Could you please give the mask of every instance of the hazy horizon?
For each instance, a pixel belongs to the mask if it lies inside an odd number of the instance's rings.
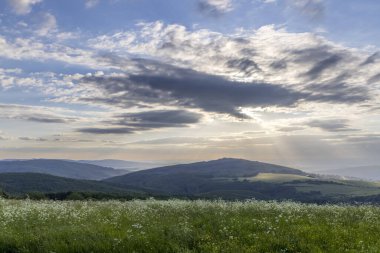
[[[164,166],[176,165],[181,164],[187,164],[200,162],[204,162],[222,159],[228,158],[229,159],[239,159],[248,160],[250,159],[246,159],[238,157],[221,157],[213,159],[199,160],[135,160],[113,159],[100,159],[102,158],[94,159],[68,159],[57,157],[50,158],[38,157],[31,158],[1,158],[0,161],[7,161],[30,160],[56,160],[79,161],[85,162],[88,161],[96,161],[100,162],[109,160],[110,161],[120,161],[130,163],[136,163],[136,165],[140,164],[146,166],[139,168],[138,166],[134,169],[146,169],[159,167]],[[276,165],[279,165],[293,168],[302,170],[307,172],[324,173],[324,172],[341,170],[357,168],[362,168],[371,167],[375,168],[379,167],[380,169],[380,164],[365,164],[349,165],[341,167],[332,165],[322,166],[300,166],[292,164],[277,163]],[[268,161],[251,160],[251,161],[255,161],[272,164]],[[146,167],[149,163],[153,166]]]
[[[239,158],[314,170],[332,169],[380,164],[380,40],[379,23],[380,2],[372,0],[348,0],[343,2],[330,0],[139,0],[82,0],[78,1],[8,0],[0,3],[0,159],[29,159],[34,158],[88,160],[111,159],[181,163],[218,159],[224,157]]]

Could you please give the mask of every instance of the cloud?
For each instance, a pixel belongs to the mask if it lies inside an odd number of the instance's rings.
[[[317,20],[323,18],[325,13],[325,9],[324,0],[288,0],[288,2],[289,6],[296,9],[301,12],[301,14],[311,19],[312,20]]]
[[[8,140],[8,137],[7,139],[1,130],[0,132],[0,140]]]
[[[56,118],[46,115],[35,115],[29,116],[23,115],[25,116],[15,117],[13,118],[29,121],[41,123],[65,123],[68,121],[65,119],[60,118]]]
[[[200,10],[204,13],[210,15],[214,15],[212,16],[223,14],[229,12],[233,10],[233,7],[232,0],[198,0],[198,6]]]
[[[89,46],[100,51],[103,55],[110,54],[118,55],[120,59],[137,55],[191,69],[208,74],[224,76],[229,79],[241,80],[247,82],[254,82],[273,83],[301,90],[309,85],[318,83],[322,85],[334,82],[339,78],[339,82],[353,87],[364,86],[369,77],[375,75],[379,66],[376,62],[360,67],[363,62],[369,57],[368,52],[363,52],[336,44],[320,36],[310,33],[291,33],[283,29],[278,29],[274,26],[264,26],[256,30],[244,30],[235,34],[223,34],[203,29],[192,31],[181,25],[166,25],[161,22],[139,24],[140,30],[129,32],[121,32],[111,35],[105,35],[89,40]],[[122,67],[123,60],[116,60],[114,56],[112,61],[104,57],[99,62],[105,61],[126,71],[130,71],[128,64]]]
[[[280,127],[276,130],[278,131],[283,132],[289,132],[300,131],[305,129],[305,127],[299,126],[286,126],[282,127]]]
[[[331,55],[331,56],[318,62],[306,73],[304,74],[307,76],[312,80],[314,80],[318,78],[323,72],[335,66],[344,58],[339,55]]]
[[[322,129],[322,130],[330,132],[336,132],[355,131],[359,131],[359,129],[355,129],[350,127],[348,123],[350,122],[346,119],[328,119],[324,120],[312,120],[306,123],[308,126]]]
[[[57,22],[55,16],[50,13],[43,13],[41,16],[41,22],[37,30],[36,31],[37,34],[41,36],[45,36],[49,34],[50,32],[55,31],[56,31],[57,27]]]
[[[171,145],[169,146],[176,145],[200,145],[198,144],[207,145],[208,142],[209,144],[210,138],[206,138],[182,137],[168,137],[170,138],[166,138],[156,139],[146,140],[128,143],[128,144],[135,145]]]
[[[130,126],[141,128],[145,128],[149,129],[154,128],[179,127],[183,127],[191,124],[198,123],[201,117],[201,114],[187,111],[185,110],[156,110],[154,111],[147,111],[136,113],[130,113],[119,115],[118,116],[117,124],[121,125]]]
[[[343,103],[350,104],[363,102],[371,100],[373,96],[372,97],[370,91],[367,87],[361,86],[352,86],[348,84],[340,82],[332,82],[330,83],[322,84],[318,83],[312,84],[306,86],[308,90],[313,91],[312,99],[316,101],[325,102],[330,102]]]
[[[359,104],[363,102],[374,105],[376,97],[372,87],[366,83],[378,74],[379,63],[375,61],[371,64],[361,65],[372,53],[342,46],[312,33],[291,33],[273,26],[265,26],[255,30],[242,30],[233,34],[223,34],[206,29],[190,30],[180,25],[166,25],[160,22],[138,24],[138,29],[107,35],[102,35],[88,41],[88,49],[72,48],[56,42],[46,45],[39,41],[22,39],[0,40],[0,55],[14,59],[32,59],[44,61],[56,60],[65,62],[72,66],[80,64],[94,69],[93,74],[55,75],[40,78],[37,74],[30,75],[28,80],[6,77],[4,82],[9,87],[36,87],[53,102],[89,104],[93,106],[101,106],[111,110],[117,109],[170,108],[182,109],[187,108],[198,109],[204,112],[220,113],[243,119],[250,117],[244,112],[249,108],[264,108],[268,110],[293,110],[297,107],[307,107],[316,112],[323,102],[330,108],[334,106]],[[7,72],[3,75],[13,75]]]
[[[92,8],[99,4],[99,0],[86,0],[85,3],[85,7],[88,9]]]
[[[112,120],[102,122],[109,125],[108,126],[98,127],[82,128],[77,130],[78,132],[96,134],[131,134],[136,132],[162,128],[185,127],[199,122],[202,116],[201,114],[188,111],[184,110],[154,110],[150,111],[146,111],[135,113],[127,113],[118,115]]]
[[[380,134],[376,133],[371,133],[367,134],[352,135],[346,136],[345,141],[350,143],[367,144],[372,143],[376,144],[380,144]]]
[[[38,138],[24,137],[20,137],[17,139],[24,141],[31,141],[44,142],[48,141],[48,139],[42,138]]]
[[[81,128],[77,130],[78,132],[90,134],[131,134],[135,132],[135,129],[131,128],[123,127],[107,127],[103,128],[97,127],[91,127],[89,128]]]
[[[107,70],[111,69],[129,73],[134,67],[125,59],[137,55],[162,62],[194,70],[201,73],[218,76],[231,80],[237,80],[248,83],[266,83],[278,85],[300,92],[323,93],[323,89],[315,89],[316,85],[325,88],[329,87],[329,95],[342,97],[343,91],[362,90],[361,94],[365,96],[365,91],[370,88],[366,85],[367,81],[378,73],[379,63],[375,62],[361,66],[370,56],[367,52],[362,52],[333,43],[320,36],[309,33],[290,33],[283,29],[277,29],[273,26],[265,26],[253,31],[248,30],[233,34],[223,34],[203,29],[191,31],[180,25],[166,25],[161,22],[149,23],[139,24],[137,30],[99,36],[88,41],[89,46],[93,49],[72,48],[55,42],[45,46],[42,41],[19,38],[12,40],[0,37],[0,56],[11,59],[45,61],[53,60],[73,65],[79,65],[98,70]],[[331,88],[339,85],[344,89],[340,90]]]
[[[24,15],[30,13],[32,9],[33,4],[34,5],[42,2],[42,0],[8,0],[8,2],[10,5],[14,13],[18,14],[19,15]]]
[[[4,104],[0,104],[0,118],[7,119],[21,120],[39,123],[57,123],[61,124],[74,122],[79,119],[75,117],[71,117],[55,113],[53,114],[54,108],[49,108],[34,106],[29,106],[9,104],[10,105]]]
[[[363,66],[364,66],[368,64],[372,64],[377,62],[380,58],[380,53],[378,52],[373,53],[372,55],[368,56],[368,58],[360,65]]]
[[[98,60],[95,52],[77,47],[73,47],[62,44],[62,36],[65,37],[70,34],[60,33],[56,33],[56,29],[49,25],[49,26],[41,29],[40,25],[35,27],[35,33],[43,37],[37,37],[23,38],[25,37],[8,38],[0,36],[0,57],[13,60],[20,60],[40,63],[43,62],[62,62],[72,66],[78,65],[96,69],[108,67]],[[45,34],[52,40],[47,43],[44,39]],[[51,29],[51,33],[46,32]],[[45,67],[50,65],[46,64]]]
[[[97,88],[101,88],[107,95],[108,100],[100,100],[100,102],[111,103],[116,106],[123,106],[125,102],[144,101],[153,104],[174,105],[188,107],[199,108],[205,111],[229,114],[239,118],[248,118],[239,111],[240,107],[292,106],[308,95],[276,85],[261,83],[246,83],[228,80],[222,77],[205,74],[188,69],[179,68],[165,64],[146,60],[136,59],[138,64],[143,64],[146,70],[138,74],[134,74],[116,77],[98,76],[84,77],[82,81],[86,83],[93,83]],[[90,100],[94,102],[98,99],[94,98]]]
[[[373,75],[375,76],[371,76],[368,80],[369,85],[370,84],[375,83],[380,81],[380,73],[377,74]]]
[[[253,73],[254,72],[258,72],[262,71],[256,62],[248,58],[242,58],[240,59],[236,59],[228,60],[226,64],[228,68],[234,68],[248,75]]]
[[[368,99],[367,94],[360,89],[354,90],[350,93],[346,93],[345,86],[340,86],[340,93],[336,92],[336,87],[330,86],[330,93],[323,93],[317,90],[313,91],[309,90],[299,91],[277,84],[253,82],[243,82],[231,80],[218,76],[206,74],[189,69],[180,68],[155,61],[140,59],[128,60],[130,65],[134,65],[138,73],[115,76],[88,76],[83,78],[82,82],[91,84],[102,90],[106,97],[94,98],[85,98],[90,102],[99,102],[121,107],[137,105],[143,101],[148,104],[171,105],[203,109],[203,111],[227,114],[239,118],[250,118],[240,111],[242,107],[292,107],[303,101],[315,102],[348,103],[360,102]]]

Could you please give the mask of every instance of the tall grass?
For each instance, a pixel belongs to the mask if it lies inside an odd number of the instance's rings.
[[[86,201],[67,201],[63,202],[19,200],[8,200],[0,199],[0,252],[235,252],[380,252],[380,207],[371,206],[327,205],[322,206],[287,202],[282,203],[258,201],[235,202],[215,201],[186,201],[178,200],[160,201],[152,200],[123,202],[115,201],[98,202]]]

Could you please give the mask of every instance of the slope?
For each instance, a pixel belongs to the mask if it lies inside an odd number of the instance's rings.
[[[71,178],[76,179],[99,180],[120,175],[127,173],[127,171],[122,170],[118,170],[111,168],[103,167],[95,165],[62,160],[48,159],[35,159],[31,160],[0,161],[0,173],[20,173],[27,172],[48,174],[63,177]]]
[[[5,192],[11,194],[19,194],[33,192],[49,193],[68,192],[92,192],[115,193],[126,193],[129,191],[113,186],[109,185],[105,183],[97,181],[81,180],[59,177],[45,174],[33,173],[0,173],[0,189]]]

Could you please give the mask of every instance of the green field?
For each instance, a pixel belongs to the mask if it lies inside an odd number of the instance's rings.
[[[160,201],[152,200],[123,202],[115,201],[100,202],[92,201],[48,201],[8,200],[0,199],[0,252],[204,252],[380,252],[380,207],[370,206],[326,205],[322,206],[287,202],[282,203],[258,201],[235,202],[215,201],[186,201],[178,200]]]
[[[243,179],[247,179],[252,182],[263,181],[261,182],[279,183],[283,183],[295,181],[304,181],[313,180],[313,178],[307,176],[292,174],[288,174],[270,173],[260,173],[254,177],[246,178]]]
[[[320,182],[317,184],[306,183],[300,182],[293,182],[289,184],[296,187],[297,191],[305,192],[318,191],[323,195],[327,197],[333,197],[331,198],[342,196],[348,196],[352,197],[361,196],[365,196],[376,195],[380,194],[380,189],[378,183],[367,182],[355,181],[343,181],[331,182],[325,181],[327,182]]]

